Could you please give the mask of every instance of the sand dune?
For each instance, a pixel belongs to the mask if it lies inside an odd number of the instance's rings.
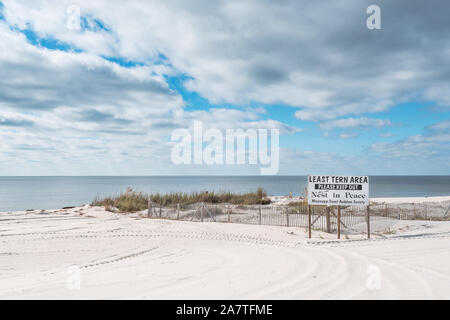
[[[308,240],[304,229],[215,223],[196,223],[142,219],[138,215],[122,216],[106,212],[99,208],[84,207],[71,210],[61,210],[50,213],[20,213],[0,214],[0,299],[22,298],[27,299],[119,299],[364,299],[368,298],[383,299],[450,298],[450,222],[401,221],[398,225],[388,225],[397,231],[395,235],[375,237],[372,241],[366,241],[363,236],[354,235],[348,240],[337,241],[334,234],[314,233],[314,239]],[[80,271],[80,289],[71,287],[74,271]]]

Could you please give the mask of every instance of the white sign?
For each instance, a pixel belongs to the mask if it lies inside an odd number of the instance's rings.
[[[365,206],[369,205],[369,177],[365,176],[347,176],[311,175],[308,178],[308,204],[313,205],[331,205],[354,206]]]

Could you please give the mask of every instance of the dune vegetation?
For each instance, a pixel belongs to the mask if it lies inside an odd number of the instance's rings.
[[[226,203],[237,205],[269,205],[271,200],[267,198],[267,194],[261,187],[255,192],[240,194],[236,194],[229,192],[223,192],[219,193],[206,191],[202,192],[185,193],[149,194],[134,191],[130,188],[125,192],[112,197],[96,198],[92,203],[93,206],[104,206],[108,210],[115,208],[122,212],[135,212],[147,209],[149,200],[156,205],[167,206],[179,204],[188,205],[186,204],[203,203],[215,204]]]

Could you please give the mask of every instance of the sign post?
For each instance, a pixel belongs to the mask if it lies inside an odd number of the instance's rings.
[[[308,175],[308,205],[331,206],[338,206],[338,224],[337,228],[338,234],[338,238],[340,238],[341,224],[341,206],[369,206],[369,176],[345,176],[323,175]],[[369,238],[370,236],[370,222],[367,223]],[[367,214],[367,220],[370,217]]]
[[[311,211],[311,205],[308,205],[308,227],[309,239],[313,238],[312,237],[312,228]]]
[[[338,206],[337,219],[337,229],[338,239],[342,238],[341,237],[341,206]]]

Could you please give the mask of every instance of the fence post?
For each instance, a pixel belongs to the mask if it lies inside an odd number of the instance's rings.
[[[180,212],[180,205],[181,204],[177,203],[177,220],[179,220]]]
[[[202,203],[201,210],[200,214],[201,212],[201,222],[204,222],[204,205],[205,207],[204,203]]]
[[[337,227],[338,239],[342,238],[341,237],[341,207],[340,205],[338,206],[337,221],[338,219],[337,223]]]
[[[309,239],[313,238],[312,237],[312,233],[311,228],[312,230],[311,212],[311,205],[308,205],[308,229]]]
[[[263,224],[262,223],[262,217],[261,206],[259,206],[259,225]]]
[[[384,214],[386,218],[388,215],[388,206],[387,208],[388,204],[386,202],[385,205],[385,213]]]
[[[290,225],[289,220],[289,210],[290,209],[286,208],[286,219],[287,227],[291,226]]]
[[[326,229],[327,233],[331,233],[331,221],[330,208],[328,205],[326,208]]]
[[[159,217],[161,220],[162,216],[162,203],[160,203],[159,210]]]
[[[228,204],[227,207],[227,220],[229,224],[231,222],[230,215],[230,209]]]
[[[152,202],[150,198],[148,200],[148,207],[147,218],[150,218],[151,214],[152,206]]]
[[[370,203],[367,207],[367,234],[369,240],[370,238]]]

